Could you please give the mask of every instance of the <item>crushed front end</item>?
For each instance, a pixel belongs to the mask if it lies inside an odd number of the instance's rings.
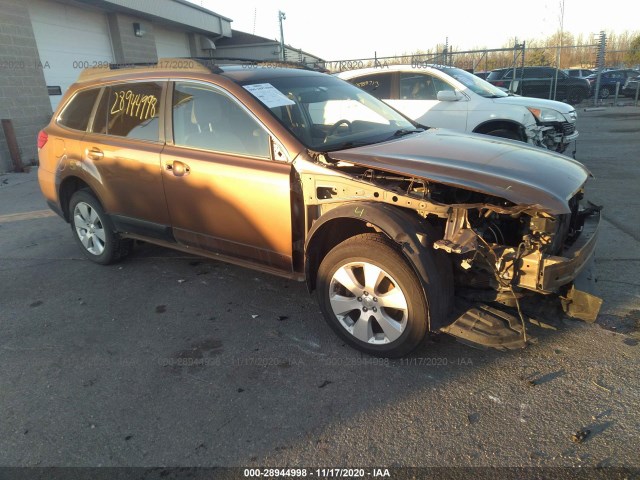
[[[340,183],[329,177],[321,192],[330,192],[326,201],[337,202],[359,198],[390,204],[413,213],[415,220],[415,229],[423,247],[443,252],[453,268],[456,311],[431,326],[432,330],[452,334],[465,343],[502,349],[522,348],[528,343],[525,314],[520,303],[557,303],[540,301],[539,297],[558,298],[567,315],[594,322],[602,301],[576,286],[577,277],[587,270],[595,252],[601,208],[584,200],[584,187],[590,175],[589,171],[575,160],[537,148],[517,146],[510,142],[468,136],[443,129],[414,135],[402,140],[332,152],[327,162],[318,154],[318,163],[328,170],[351,178]],[[346,188],[346,183],[353,183],[353,188]],[[510,314],[504,307],[514,307]]]
[[[550,109],[529,107],[529,111],[532,113],[536,120],[536,125],[527,132],[531,143],[559,153],[564,153],[573,142],[574,148],[571,156],[575,157],[576,143],[579,133],[576,128],[577,113],[573,110],[567,113],[563,113]]]
[[[583,193],[579,191],[569,202],[571,212],[554,216],[544,212],[527,209],[520,211],[515,207],[501,206],[502,211],[488,204],[477,209],[461,208],[452,208],[447,219],[444,238],[434,243],[434,248],[443,249],[451,254],[456,270],[456,283],[463,295],[471,299],[513,304],[512,298],[524,298],[531,292],[546,295],[557,295],[566,314],[590,322],[595,321],[602,301],[588,292],[578,289],[574,283],[577,277],[589,267],[594,255],[598,235],[601,207],[582,201]]]

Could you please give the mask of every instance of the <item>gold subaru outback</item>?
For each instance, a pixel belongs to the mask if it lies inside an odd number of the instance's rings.
[[[84,70],[64,96],[49,125],[39,133],[39,183],[50,207],[69,223],[74,237],[87,259],[107,265],[130,254],[135,239],[252,268],[301,281],[315,291],[327,323],[351,345],[371,355],[403,356],[420,344],[428,332],[446,332],[472,344],[503,349],[522,348],[528,340],[520,303],[530,297],[557,296],[568,314],[593,321],[601,301],[574,286],[574,279],[586,268],[594,252],[601,209],[583,201],[583,190],[590,173],[575,160],[513,141],[420,126],[362,90],[338,78],[307,69],[256,63],[225,65],[189,59],[165,59],[152,66],[118,65]]]

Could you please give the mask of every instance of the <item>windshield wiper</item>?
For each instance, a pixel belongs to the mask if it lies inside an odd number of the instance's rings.
[[[326,150],[329,151],[335,151],[344,149],[357,147],[369,145],[374,143],[378,143],[375,141],[349,141],[342,143],[332,146],[331,146],[330,150]]]
[[[424,131],[424,129],[420,129],[416,128],[417,129],[400,129],[395,131],[389,138],[401,137],[402,136],[409,134],[415,133],[419,133]]]

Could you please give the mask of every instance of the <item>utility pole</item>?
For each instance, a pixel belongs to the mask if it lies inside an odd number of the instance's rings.
[[[522,45],[518,44],[517,36],[514,41],[513,60],[513,64],[512,81],[509,87],[509,89],[512,93],[516,93],[517,89],[516,80],[517,60],[519,47],[524,49],[524,43]],[[522,52],[523,58],[524,62],[524,50]]]
[[[604,31],[601,31],[599,37],[599,43],[598,52],[596,57],[597,67],[597,74],[594,95],[594,106],[597,106],[598,99],[600,86],[601,76],[605,64],[606,42],[606,35]]]
[[[557,50],[556,61],[556,68],[553,89],[553,99],[556,100],[557,90],[558,72],[560,68],[561,53],[563,46],[563,21],[564,17],[565,1],[563,0],[560,5],[561,10],[560,21],[560,45]]]
[[[286,61],[286,56],[284,39],[283,28],[283,22],[286,18],[286,16],[284,12],[280,11],[278,13],[279,20],[280,34],[281,61]]]

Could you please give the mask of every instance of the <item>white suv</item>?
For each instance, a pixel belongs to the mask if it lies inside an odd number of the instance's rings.
[[[446,66],[418,64],[414,65],[396,65],[347,71],[336,74],[389,104],[405,115],[425,126],[445,128],[467,132],[487,134],[521,141],[562,153],[579,136],[575,126],[577,116],[574,107],[562,102],[519,96],[508,93],[464,70]]]

